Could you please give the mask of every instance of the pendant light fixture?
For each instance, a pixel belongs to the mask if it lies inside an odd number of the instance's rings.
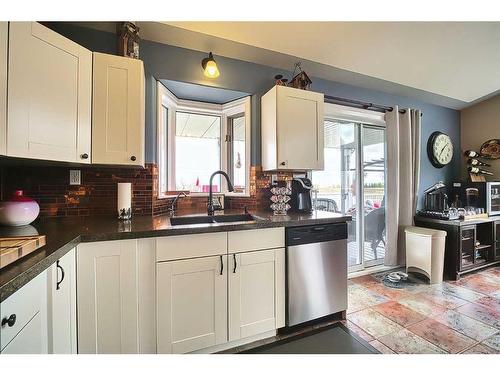
[[[213,56],[212,52],[210,52],[208,57],[203,59],[201,63],[202,67],[204,70],[204,75],[209,78],[217,78],[220,74],[217,65]]]

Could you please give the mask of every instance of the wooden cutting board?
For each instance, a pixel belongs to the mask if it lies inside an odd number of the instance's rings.
[[[14,237],[0,238],[0,269],[12,263],[36,250],[40,248],[46,244],[46,239],[45,235],[40,235],[38,236],[18,237]]]

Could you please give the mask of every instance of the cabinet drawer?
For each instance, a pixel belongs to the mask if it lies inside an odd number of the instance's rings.
[[[42,304],[46,299],[46,287],[47,283],[46,272],[43,272],[11,296],[1,303],[0,320],[8,318],[14,313],[16,317],[14,325],[10,327],[6,324],[0,328],[0,349],[3,349],[37,314],[44,310]]]
[[[181,259],[195,258],[218,255],[225,255],[227,252],[227,232],[222,232],[218,233],[213,233],[175,236],[156,238],[156,261],[160,262]]]
[[[228,232],[228,248],[230,254],[234,253],[243,252],[266,249],[280,248],[285,246],[285,241],[284,228],[269,228],[265,229],[261,229],[240,231]]]

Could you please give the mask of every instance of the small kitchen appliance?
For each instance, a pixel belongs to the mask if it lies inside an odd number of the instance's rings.
[[[500,182],[457,182],[453,183],[449,190],[450,202],[456,207],[462,207],[469,211],[474,211],[477,213],[485,213],[491,216],[500,215]]]
[[[294,178],[292,181],[292,191],[290,203],[292,211],[299,212],[312,212],[312,206],[311,191],[313,186],[311,180],[307,178]]]
[[[448,197],[446,193],[446,186],[443,182],[439,182],[424,190],[424,207],[425,211],[438,212],[445,212],[448,208]]]

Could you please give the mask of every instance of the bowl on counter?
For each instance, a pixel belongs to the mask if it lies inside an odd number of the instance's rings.
[[[0,224],[7,226],[22,226],[27,225],[34,221],[38,217],[40,210],[38,203],[34,199],[24,196],[23,190],[16,190],[10,199],[0,203]]]

